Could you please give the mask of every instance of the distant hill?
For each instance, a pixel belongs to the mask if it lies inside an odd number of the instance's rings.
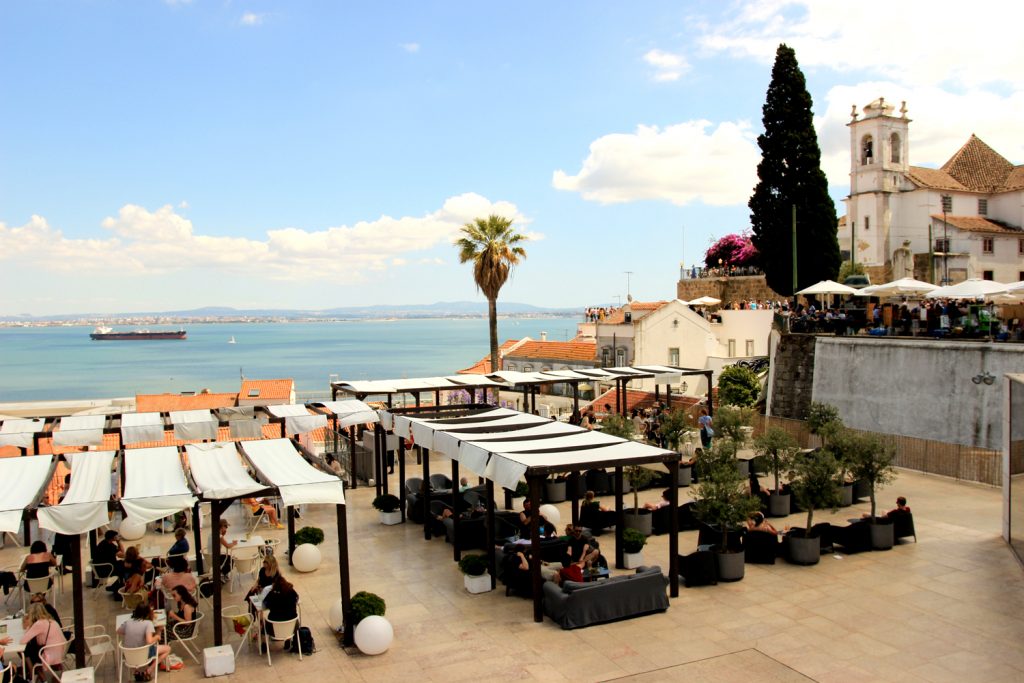
[[[318,310],[284,309],[239,309],[231,307],[211,306],[185,310],[99,314],[93,313],[77,313],[41,316],[26,314],[11,316],[0,316],[0,321],[11,322],[89,320],[123,318],[162,317],[187,319],[234,318],[248,317],[259,318],[343,318],[363,319],[384,318],[467,317],[487,316],[487,302],[455,301],[429,304],[408,304],[340,307]],[[523,316],[557,316],[577,314],[584,307],[568,308],[547,308],[523,303],[498,301],[498,315]]]

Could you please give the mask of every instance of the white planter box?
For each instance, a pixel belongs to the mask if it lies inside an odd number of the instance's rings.
[[[634,569],[643,565],[643,553],[624,553],[624,565],[626,569]]]
[[[491,590],[491,576],[487,572],[478,576],[471,576],[464,573],[464,584],[467,591],[472,594],[477,594],[487,592]]]
[[[401,514],[400,510],[389,512],[379,512],[380,520],[381,524],[388,525],[396,525],[402,522]]]
[[[230,645],[223,645],[205,648],[203,652],[204,666],[204,672],[206,677],[212,677],[233,674],[235,670],[235,664],[234,651]]]

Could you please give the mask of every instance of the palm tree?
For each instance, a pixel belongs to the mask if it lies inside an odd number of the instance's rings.
[[[486,218],[477,218],[461,227],[462,237],[455,242],[459,250],[460,263],[473,262],[473,274],[478,290],[483,292],[488,301],[491,365],[491,372],[499,371],[496,301],[500,290],[507,280],[513,268],[527,254],[519,244],[528,238],[514,231],[511,219],[492,214]]]

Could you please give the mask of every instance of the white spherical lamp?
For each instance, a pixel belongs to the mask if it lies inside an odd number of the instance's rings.
[[[392,643],[394,634],[392,625],[382,616],[370,615],[361,620],[356,627],[354,635],[355,644],[362,653],[368,655],[377,655],[386,652]]]
[[[328,615],[328,622],[331,628],[336,631],[342,627],[344,619],[342,602],[340,598],[331,606]]]
[[[132,541],[143,538],[146,532],[146,523],[130,518],[124,518],[120,523],[118,532],[121,538],[125,540]]]
[[[307,543],[300,545],[294,549],[292,556],[292,565],[297,571],[305,573],[311,572],[316,570],[321,562],[322,557],[319,549],[315,545]]]
[[[557,528],[559,525],[561,520],[560,513],[556,506],[551,504],[545,504],[540,506],[539,511],[540,515],[552,525]]]

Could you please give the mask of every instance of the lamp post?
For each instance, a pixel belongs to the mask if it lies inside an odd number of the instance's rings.
[[[951,195],[944,193],[941,197],[943,214],[944,234],[943,254],[944,256],[944,275],[942,285],[949,285],[948,268],[948,253],[950,247],[948,237],[947,213],[950,207],[951,201]]]

